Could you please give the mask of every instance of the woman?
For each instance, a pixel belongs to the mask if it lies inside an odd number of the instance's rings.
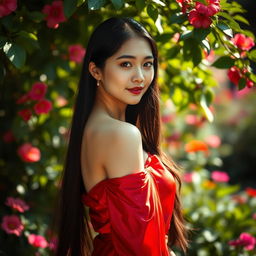
[[[176,245],[185,251],[187,246],[186,234],[176,184],[180,187],[180,179],[173,162],[169,160],[160,149],[160,130],[159,93],[157,85],[158,55],[155,42],[142,25],[130,18],[110,18],[99,25],[92,34],[87,47],[77,94],[61,187],[58,224],[58,243],[56,255],[61,256],[68,255],[72,256],[83,255],[118,255],[133,256],[138,255],[149,256],[172,255],[167,245],[171,246]],[[98,234],[93,240],[85,208],[89,207],[89,215],[94,229]]]

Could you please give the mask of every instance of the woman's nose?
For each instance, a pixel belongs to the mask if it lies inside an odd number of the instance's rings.
[[[136,82],[143,82],[144,80],[144,75],[141,69],[139,68],[137,68],[135,72],[135,74],[133,78],[133,81]]]

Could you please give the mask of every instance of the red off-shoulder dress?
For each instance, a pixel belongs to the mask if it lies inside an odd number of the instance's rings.
[[[169,229],[173,211],[176,188],[175,182],[171,173],[166,169],[156,154],[149,154],[145,163],[145,170],[119,177],[106,179],[98,183],[87,193],[82,195],[82,201],[89,209],[90,218],[94,229],[98,234],[93,241],[93,251],[92,256],[169,256],[169,251],[167,245],[167,234]]]

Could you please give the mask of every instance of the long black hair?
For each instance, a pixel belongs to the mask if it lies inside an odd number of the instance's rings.
[[[84,59],[73,112],[71,127],[69,135],[67,151],[65,158],[64,168],[61,179],[59,198],[57,206],[57,242],[56,256],[87,256],[91,255],[92,247],[92,236],[86,210],[81,200],[81,196],[85,191],[81,170],[81,158],[80,160],[82,138],[85,126],[94,104],[97,88],[95,80],[89,71],[89,64],[91,61],[95,63],[97,67],[103,70],[106,60],[117,52],[124,43],[130,38],[135,36],[145,38],[150,45],[154,59],[154,77],[149,87],[138,104],[134,105],[128,105],[126,111],[126,121],[136,126],[140,129],[142,136],[144,150],[153,154],[157,154],[162,160],[165,165],[173,174],[178,183],[180,184],[180,179],[174,163],[164,155],[160,148],[160,125],[159,98],[159,89],[157,85],[158,65],[158,53],[156,44],[152,37],[142,25],[133,19],[125,17],[121,18],[114,17],[106,20],[96,27],[89,40]],[[187,246],[186,234],[179,199],[178,193],[177,193],[170,230],[169,245],[178,244],[184,251]]]

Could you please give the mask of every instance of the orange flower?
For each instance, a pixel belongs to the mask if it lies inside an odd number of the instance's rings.
[[[185,145],[185,151],[189,153],[192,152],[202,151],[206,153],[208,152],[208,148],[207,144],[202,141],[198,140],[193,140],[189,142]]]
[[[209,180],[205,180],[207,181],[204,181],[202,185],[203,185],[204,188],[209,189],[214,189],[216,186],[217,185],[213,182]]]

